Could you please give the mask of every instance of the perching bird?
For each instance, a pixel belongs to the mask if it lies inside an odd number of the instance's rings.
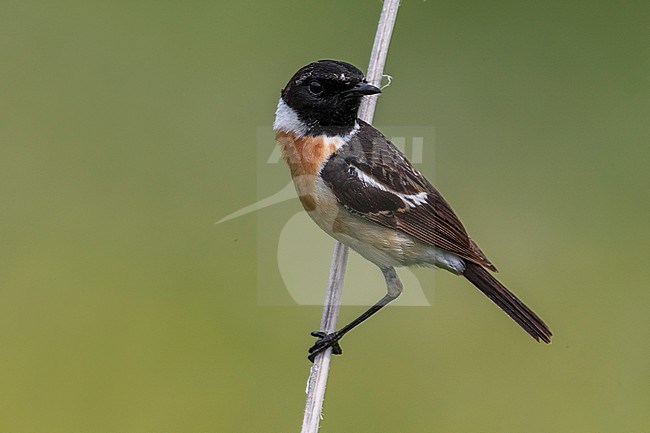
[[[342,353],[338,342],[342,336],[400,295],[403,287],[394,268],[402,266],[424,266],[441,268],[466,278],[497,305],[536,340],[550,343],[552,333],[542,320],[488,272],[497,270],[470,237],[448,203],[423,175],[417,171],[399,150],[374,127],[356,117],[363,96],[377,94],[382,90],[367,83],[362,72],[352,64],[331,60],[320,60],[298,70],[281,92],[274,124],[277,140],[287,163],[301,203],[312,219],[328,234],[351,248],[380,268],[386,280],[387,294],[358,318],[334,333],[312,332],[319,339],[309,350],[310,360],[330,346],[335,354]]]

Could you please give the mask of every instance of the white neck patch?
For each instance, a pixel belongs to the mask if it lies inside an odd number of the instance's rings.
[[[287,133],[291,133],[299,137],[305,136],[308,132],[308,127],[299,118],[296,112],[286,104],[284,100],[280,97],[276,111],[275,118],[272,130]],[[360,127],[356,121],[354,126],[350,132],[344,136],[328,137],[342,140],[343,144],[348,142],[358,131]]]
[[[288,133],[292,133],[300,137],[307,134],[307,127],[299,118],[296,112],[284,102],[281,96],[276,111],[275,120],[273,126],[274,130]]]

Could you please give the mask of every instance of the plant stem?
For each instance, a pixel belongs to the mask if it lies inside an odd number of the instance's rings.
[[[311,368],[307,389],[307,397],[301,433],[317,433],[321,417],[323,403],[329,370],[332,348],[328,349],[317,355]],[[343,282],[348,255],[348,247],[338,242],[335,242],[320,330],[330,334],[336,330],[336,323],[339,313]],[[383,6],[371,54],[366,80],[373,85],[380,86],[389,45],[399,5],[399,0],[385,0]],[[377,96],[369,96],[364,98],[359,110],[358,117],[369,123],[372,122],[377,101]]]

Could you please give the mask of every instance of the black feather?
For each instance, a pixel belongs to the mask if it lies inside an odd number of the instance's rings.
[[[466,262],[466,268],[462,275],[474,285],[497,305],[537,341],[551,342],[552,333],[546,324],[531,310],[486,270],[480,265],[470,262]]]

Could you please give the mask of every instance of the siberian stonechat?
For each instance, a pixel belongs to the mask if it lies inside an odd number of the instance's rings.
[[[363,96],[381,93],[380,88],[367,83],[362,72],[351,64],[332,60],[321,60],[300,68],[282,91],[275,116],[274,129],[284,158],[288,163],[293,181],[302,205],[317,225],[332,237],[345,244],[379,267],[386,280],[387,294],[358,318],[334,333],[312,332],[319,339],[309,350],[311,360],[330,346],[335,354],[342,353],[338,342],[345,334],[399,296],[402,291],[402,285],[394,268],[401,266],[424,266],[444,269],[467,279],[489,298],[536,340],[550,343],[552,334],[546,324],[530,309],[488,272],[497,270],[468,234],[449,204],[424,176],[416,170],[401,152],[373,126],[356,117]]]

